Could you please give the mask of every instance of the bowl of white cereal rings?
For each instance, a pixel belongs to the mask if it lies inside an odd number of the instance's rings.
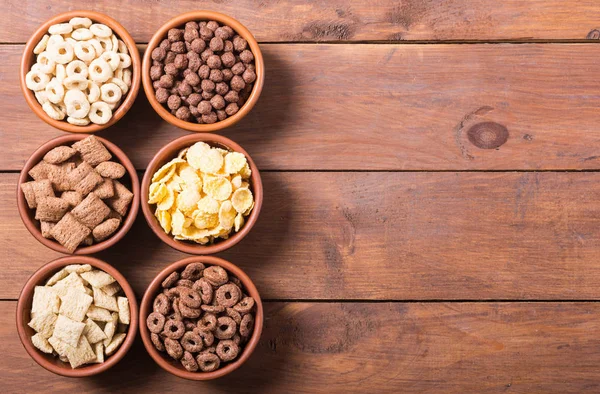
[[[101,13],[89,11],[72,11],[57,15],[41,25],[28,41],[25,47],[21,62],[20,79],[21,87],[28,105],[42,120],[54,127],[65,131],[91,133],[104,129],[114,124],[123,117],[132,106],[139,92],[141,77],[141,63],[140,56],[133,39],[124,27],[115,20]]]

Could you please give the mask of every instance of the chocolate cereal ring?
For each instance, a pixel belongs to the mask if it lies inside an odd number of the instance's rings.
[[[178,360],[183,356],[183,349],[181,345],[177,340],[169,338],[165,338],[164,343],[166,351],[169,355],[170,356],[175,359]]]
[[[214,371],[219,368],[220,364],[220,359],[216,354],[205,352],[199,354],[196,358],[197,363],[200,370],[204,372],[210,372]]]
[[[186,331],[191,331],[198,326],[197,325],[197,324],[191,320],[187,319],[183,320],[183,321]]]
[[[216,346],[212,345],[214,346],[207,347],[203,352],[216,354]]]
[[[223,312],[225,309],[226,308],[220,305],[201,305],[201,309],[206,312],[211,313],[217,314]]]
[[[155,333],[156,334],[160,333],[163,329],[165,324],[165,316],[157,312],[153,312],[148,315],[146,322],[148,328],[151,333]]]
[[[229,279],[229,281],[235,284],[240,288],[242,288],[242,284],[240,280],[236,277],[235,276],[231,276]]]
[[[189,351],[185,351],[181,359],[181,363],[187,371],[194,372],[196,372],[199,368],[195,358],[194,357]]]
[[[170,319],[164,324],[164,328],[162,334],[166,337],[173,339],[180,339],[184,335],[185,331],[185,327],[183,322],[179,320]]]
[[[210,313],[206,313],[202,318],[202,319],[197,322],[197,326],[200,330],[209,331],[213,331],[216,329],[217,325],[217,319],[216,315]]]
[[[160,337],[157,333],[151,333],[150,336],[151,340],[155,347],[158,351],[163,352],[165,351],[165,347]]]
[[[205,268],[204,264],[200,263],[189,263],[181,274],[181,278],[188,279],[193,281],[197,280],[201,278],[204,270]]]
[[[226,316],[217,318],[217,324],[216,329],[214,333],[215,337],[219,339],[227,339],[232,338],[235,334],[237,330],[237,325],[233,319]]]
[[[171,273],[162,283],[162,287],[165,288],[169,288],[173,286],[176,283],[179,278],[179,273],[175,271],[176,272]]]
[[[210,284],[214,286],[220,286],[228,282],[228,275],[225,269],[219,266],[210,266],[204,270],[203,274]]]
[[[176,298],[172,301],[173,314],[174,317],[172,318],[175,320],[182,320],[183,318],[182,313],[181,315],[179,300],[180,299]]]
[[[239,346],[241,341],[241,339],[240,335],[236,334],[230,339],[233,341],[233,342]]]
[[[254,299],[252,297],[246,296],[239,303],[232,307],[236,310],[236,311],[242,314],[249,313],[252,309],[254,307],[255,303]]]
[[[159,294],[155,299],[153,305],[153,311],[161,314],[165,316],[169,314],[171,308],[170,307],[170,303],[168,297],[164,294]]]
[[[230,361],[234,359],[238,356],[239,350],[239,346],[231,340],[224,340],[217,343],[216,353],[219,358],[224,362]]]
[[[226,308],[226,312],[227,316],[231,317],[236,323],[236,324],[240,325],[242,320],[242,318],[241,314],[232,308]]]
[[[202,303],[201,295],[196,291],[192,289],[183,286],[180,290],[180,298],[182,303],[186,306],[192,308],[199,308]]]
[[[180,298],[178,306],[182,317],[186,318],[195,319],[199,318],[201,314],[201,310],[197,308],[192,308],[184,304]]]
[[[193,286],[193,284],[195,283],[188,279],[181,279],[176,282],[176,286],[179,287],[186,287],[191,289]]]
[[[242,319],[239,329],[240,334],[244,337],[248,337],[251,333],[254,326],[254,319],[253,315],[249,314],[246,314]]]
[[[192,331],[201,337],[205,346],[211,346],[214,342],[214,335],[212,332],[208,331],[201,330],[197,328]]]
[[[208,304],[212,301],[213,295],[213,289],[211,285],[205,278],[201,278],[195,282],[192,288],[200,293],[202,300],[203,304]]]
[[[239,287],[232,283],[227,284],[223,285],[217,289],[215,294],[216,300],[217,305],[221,305],[225,307],[232,307],[239,302],[242,293]]]
[[[201,351],[203,347],[203,338],[196,333],[192,331],[187,331],[183,336],[180,341],[183,348],[187,351],[192,353],[196,353]]]

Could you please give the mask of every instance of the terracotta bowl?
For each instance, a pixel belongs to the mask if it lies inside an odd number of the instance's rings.
[[[18,300],[16,317],[16,321],[19,337],[27,353],[41,366],[49,371],[59,375],[70,377],[82,377],[95,375],[107,370],[119,362],[129,350],[134,342],[138,327],[138,307],[134,292],[128,282],[116,269],[107,263],[98,259],[86,256],[70,256],[57,259],[43,266],[30,277],[22,290]],[[125,340],[114,354],[106,359],[103,364],[94,364],[74,369],[67,363],[60,361],[58,357],[43,353],[33,346],[30,338],[35,334],[34,330],[27,325],[30,320],[30,313],[35,286],[44,284],[47,279],[63,267],[70,264],[89,264],[93,267],[104,271],[114,277],[122,288],[129,301],[131,319]]]
[[[179,377],[192,380],[209,380],[218,378],[228,374],[240,367],[250,356],[256,347],[261,335],[264,316],[262,302],[258,291],[248,275],[235,265],[218,257],[210,256],[189,257],[172,263],[159,273],[150,284],[145,293],[141,302],[139,319],[140,323],[140,332],[144,346],[150,355],[161,368]],[[153,309],[154,298],[162,289],[161,283],[172,272],[182,270],[187,264],[199,262],[209,265],[215,265],[220,266],[240,279],[247,294],[255,299],[256,305],[255,323],[252,335],[238,358],[224,367],[212,372],[189,372],[179,362],[172,359],[165,353],[159,352],[154,346],[150,338],[150,332],[146,325],[146,319]]]
[[[34,210],[29,208],[20,187],[21,184],[33,179],[27,174],[33,166],[40,162],[45,154],[56,146],[68,145],[88,137],[88,135],[82,134],[71,134],[52,139],[37,149],[26,162],[20,174],[17,187],[17,205],[21,219],[28,230],[38,241],[49,248],[61,253],[70,254],[67,249],[56,241],[42,237],[39,222],[34,218],[35,214]],[[102,242],[96,243],[90,246],[79,247],[72,253],[76,255],[85,255],[99,252],[112,246],[122,239],[130,229],[134,222],[139,208],[139,180],[135,168],[125,153],[114,144],[103,138],[97,137],[113,155],[113,159],[121,163],[126,169],[131,183],[126,183],[134,195],[132,202],[120,228],[110,237]]]
[[[180,128],[197,132],[210,132],[230,127],[238,122],[249,113],[258,100],[263,88],[265,73],[263,56],[256,40],[250,31],[238,21],[226,15],[216,12],[204,11],[194,11],[182,14],[172,19],[162,26],[152,37],[144,54],[142,66],[142,81],[145,93],[154,110],[166,121]],[[155,93],[150,76],[150,69],[152,64],[151,53],[167,35],[169,29],[185,25],[187,21],[213,20],[233,28],[235,32],[246,40],[255,58],[256,74],[257,78],[253,85],[253,89],[248,99],[235,115],[212,124],[200,124],[183,121],[174,116],[161,104],[155,99]]]
[[[232,247],[247,235],[258,219],[263,200],[263,188],[261,179],[258,169],[249,154],[240,146],[228,138],[214,134],[193,134],[178,138],[165,146],[157,153],[149,164],[143,177],[140,198],[142,202],[142,210],[147,222],[154,233],[164,242],[173,248],[186,253],[200,255],[217,253]],[[190,242],[175,240],[172,236],[165,233],[154,215],[155,205],[148,204],[149,188],[153,174],[161,167],[176,156],[181,149],[188,147],[199,141],[202,141],[214,147],[220,147],[232,151],[240,152],[245,155],[251,169],[250,188],[253,194],[255,206],[240,231],[236,233],[232,233],[227,240],[221,240],[212,245],[203,245]]]
[[[44,121],[54,127],[65,131],[77,133],[93,133],[111,126],[120,120],[131,108],[139,92],[141,77],[141,59],[133,39],[124,27],[115,20],[106,15],[97,12],[80,10],[62,13],[55,16],[39,27],[26,44],[20,66],[20,85],[29,107]],[[86,126],[79,126],[73,125],[64,120],[54,120],[45,113],[35,97],[34,92],[28,89],[25,82],[25,77],[34,63],[36,56],[33,52],[34,48],[48,30],[51,25],[67,22],[74,17],[87,17],[93,21],[108,25],[126,45],[132,60],[132,84],[126,96],[113,114],[112,118],[105,125],[90,124]]]

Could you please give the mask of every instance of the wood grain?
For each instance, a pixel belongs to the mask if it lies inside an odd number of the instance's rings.
[[[599,79],[594,77],[600,46],[591,44],[455,45],[289,45],[263,45],[267,74],[263,95],[252,112],[236,126],[221,132],[246,148],[261,169],[316,170],[476,170],[599,169],[600,161],[596,147],[600,144]],[[17,82],[19,57],[23,46],[0,46],[0,55],[4,60],[0,65],[0,103],[4,114],[0,129],[3,143],[9,147],[0,158],[0,170],[18,170],[35,148],[61,132],[44,124],[26,105]],[[151,110],[142,90],[132,110],[116,126],[100,133],[120,146],[131,158],[137,168],[143,168],[162,145],[187,132],[166,124]],[[485,128],[472,136],[473,125],[493,121],[507,130],[507,142],[495,141],[497,129]],[[495,149],[481,149],[490,146],[488,140],[501,144]]]
[[[590,32],[600,27],[596,15],[600,9],[596,1],[586,0],[578,1],[576,5],[559,0],[509,1],[476,0],[450,1],[421,0],[364,2],[360,0],[341,0],[333,2],[312,1],[273,1],[245,0],[232,2],[183,0],[163,2],[152,2],[151,6],[141,0],[128,0],[117,2],[98,2],[90,0],[79,1],[75,4],[66,0],[49,2],[8,0],[4,3],[5,21],[0,27],[0,42],[25,42],[36,28],[47,19],[61,12],[78,9],[93,9],[107,14],[120,21],[138,42],[148,42],[152,34],[169,19],[181,13],[198,9],[208,9],[218,11],[232,16],[247,26],[260,41],[346,41],[369,40],[425,40],[430,41],[453,40],[546,40],[585,39],[588,35],[599,38]]]
[[[597,220],[600,215],[600,173],[276,173],[263,173],[265,202],[257,224],[245,240],[220,256],[237,264],[250,275],[265,299],[359,299],[363,300],[532,299],[598,299],[600,295],[600,231]],[[15,202],[16,174],[2,174],[0,178],[0,246],[3,251],[0,261],[0,298],[16,298],[24,282],[41,265],[59,256],[45,248],[27,233],[18,216]],[[151,232],[140,213],[137,223],[119,244],[98,256],[112,264],[128,278],[140,297],[152,279],[166,264],[185,257],[160,242]]]
[[[83,379],[65,379],[45,371],[31,360],[19,342],[14,325],[14,302],[0,302],[0,375],[3,379],[3,392],[120,392],[127,391],[160,393],[199,390],[212,393],[249,392],[273,393],[288,392],[323,393],[364,392],[364,387],[372,387],[373,392],[526,392],[575,393],[599,390],[597,366],[600,362],[598,331],[600,327],[600,305],[595,303],[461,303],[413,304],[391,303],[364,304],[360,303],[267,303],[265,310],[266,322],[260,344],[246,365],[225,378],[210,382],[191,382],[170,375],[159,368],[146,353],[138,337],[133,348],[118,365],[100,376]]]

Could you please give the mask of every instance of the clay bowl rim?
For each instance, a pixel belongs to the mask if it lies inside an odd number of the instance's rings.
[[[258,290],[250,278],[244,271],[234,264],[221,258],[213,256],[192,256],[173,262],[156,275],[145,292],[140,305],[139,325],[141,338],[146,350],[151,357],[161,368],[178,377],[191,380],[212,380],[226,375],[234,371],[247,361],[255,349],[261,337],[264,317],[263,306]],[[153,298],[161,288],[162,281],[172,272],[183,269],[186,265],[194,262],[199,262],[207,264],[220,266],[239,278],[249,295],[255,299],[256,306],[255,323],[252,335],[238,359],[224,367],[211,372],[191,372],[184,369],[181,365],[175,366],[175,360],[171,361],[162,353],[155,348],[150,339],[150,333],[145,323],[148,315],[152,310]]]
[[[148,100],[155,111],[161,118],[173,125],[189,131],[200,132],[212,132],[232,126],[237,123],[249,113],[258,100],[263,88],[265,76],[264,59],[258,43],[250,31],[236,19],[224,14],[207,10],[198,10],[181,14],[171,19],[161,26],[152,37],[143,56],[142,69],[142,85]],[[257,77],[250,95],[248,99],[236,114],[222,121],[218,121],[212,124],[198,124],[180,120],[166,109],[156,100],[150,76],[150,69],[152,62],[151,53],[167,35],[169,29],[180,26],[192,20],[215,20],[230,27],[247,41],[255,59],[256,73]]]
[[[61,130],[73,133],[93,133],[107,128],[115,124],[131,109],[138,95],[141,83],[141,59],[134,40],[125,28],[117,21],[107,15],[98,12],[85,10],[77,10],[58,14],[43,23],[33,34],[26,43],[20,63],[20,86],[28,105],[37,116],[49,125]],[[110,27],[127,46],[132,62],[132,84],[125,98],[113,114],[112,118],[104,125],[90,124],[86,126],[73,125],[64,120],[54,120],[45,113],[35,97],[34,92],[27,88],[25,78],[36,56],[33,52],[34,48],[48,30],[51,25],[68,21],[74,17],[87,17],[96,22],[102,23]]]
[[[20,217],[28,231],[41,243],[47,247],[60,253],[78,255],[85,255],[99,252],[111,247],[123,238],[131,228],[137,216],[140,204],[139,195],[139,179],[135,168],[125,153],[115,144],[99,136],[94,137],[102,142],[111,153],[126,169],[131,181],[131,190],[134,195],[126,217],[117,232],[107,239],[90,246],[78,247],[73,253],[69,253],[64,246],[53,240],[44,238],[33,217],[33,210],[28,207],[24,195],[21,190],[21,184],[29,180],[28,172],[34,165],[41,161],[44,155],[53,148],[67,143],[81,140],[90,136],[85,134],[68,134],[53,139],[45,143],[34,151],[25,164],[19,176],[17,187],[17,205]]]
[[[259,171],[249,154],[239,145],[226,137],[217,134],[199,133],[184,136],[173,140],[158,151],[148,165],[143,178],[140,196],[142,211],[147,223],[155,234],[165,243],[175,249],[189,254],[200,255],[214,254],[230,248],[242,240],[250,231],[257,221],[263,202],[263,186]],[[245,154],[251,169],[251,190],[253,194],[255,206],[240,231],[231,235],[227,240],[221,240],[212,245],[203,245],[182,241],[178,241],[164,231],[155,217],[147,198],[152,176],[162,165],[177,156],[178,151],[200,141],[205,142],[212,146],[219,146]]]
[[[96,375],[105,371],[112,367],[120,361],[130,349],[135,340],[138,329],[139,308],[133,290],[123,275],[114,267],[102,260],[88,256],[66,256],[47,263],[38,269],[26,282],[18,298],[16,314],[16,322],[19,338],[26,351],[37,364],[49,371],[61,376],[72,377],[83,377]],[[27,324],[29,320],[34,288],[42,283],[61,268],[70,264],[89,264],[94,267],[102,270],[114,277],[122,288],[129,302],[131,316],[126,338],[117,351],[103,363],[90,365],[74,369],[67,363],[63,363],[56,357],[43,353],[33,346],[30,339],[34,332]]]

